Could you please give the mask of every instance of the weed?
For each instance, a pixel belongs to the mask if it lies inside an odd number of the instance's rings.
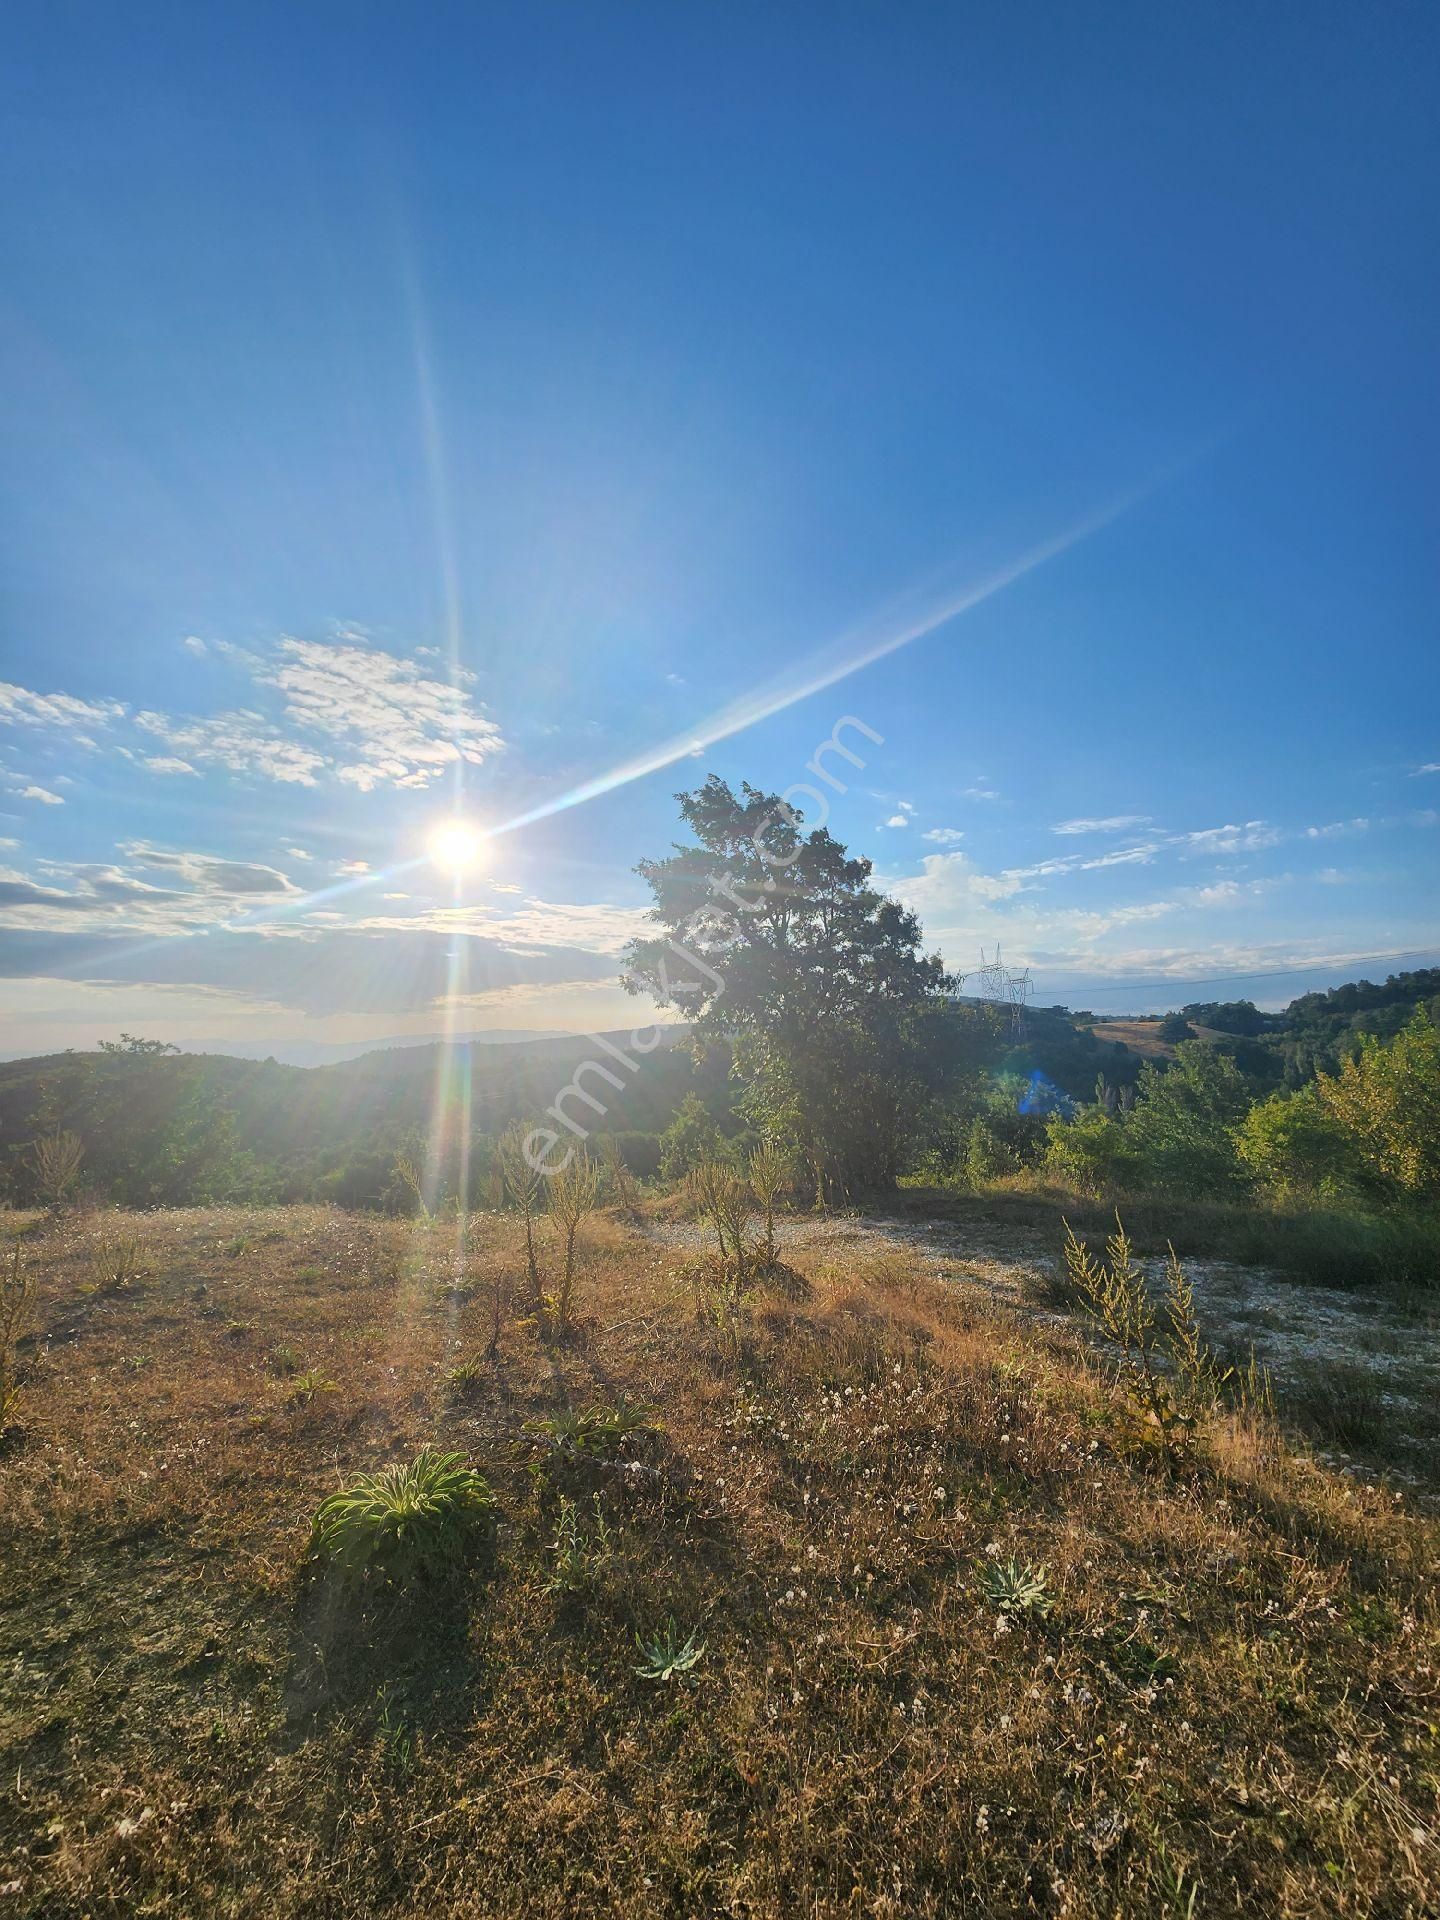
[[[1054,1599],[1048,1588],[1048,1569],[1042,1564],[1022,1563],[1013,1557],[1005,1561],[984,1561],[976,1563],[986,1597],[999,1612],[1010,1617],[1026,1616],[1043,1619],[1049,1616],[1054,1606]]]
[[[417,1218],[428,1223],[430,1216],[430,1209],[424,1196],[422,1173],[407,1155],[397,1155],[393,1164],[393,1174],[411,1194],[415,1203]]]
[[[1391,1421],[1381,1383],[1372,1370],[1360,1364],[1331,1361],[1324,1366],[1312,1368],[1299,1375],[1286,1396],[1299,1418],[1322,1440],[1345,1446],[1374,1447],[1386,1437]]]
[[[485,1478],[466,1464],[461,1453],[443,1453],[426,1446],[411,1460],[359,1477],[321,1502],[312,1529],[312,1550],[350,1577],[373,1575],[403,1588],[455,1572],[480,1535],[489,1531],[497,1503]]]
[[[289,1376],[302,1372],[304,1365],[302,1357],[294,1347],[281,1344],[271,1349],[268,1358],[272,1371],[283,1377]]]
[[[544,1584],[547,1592],[573,1596],[592,1589],[613,1559],[615,1535],[597,1504],[594,1509],[592,1526],[588,1529],[582,1525],[577,1504],[563,1494],[559,1501],[555,1537],[550,1543],[552,1566]]]
[[[662,1683],[692,1670],[704,1654],[708,1643],[698,1639],[698,1627],[682,1640],[675,1622],[671,1618],[663,1628],[648,1638],[637,1632],[635,1640],[642,1662],[634,1670],[642,1679]]]
[[[95,1286],[102,1292],[128,1291],[145,1271],[145,1247],[137,1236],[106,1227],[100,1230],[91,1242],[88,1252],[89,1265]]]
[[[1117,1215],[1115,1232],[1107,1239],[1104,1260],[1096,1260],[1066,1224],[1064,1250],[1067,1272],[1084,1309],[1104,1339],[1119,1350],[1118,1382],[1129,1418],[1121,1439],[1137,1452],[1154,1447],[1171,1469],[1190,1459],[1198,1426],[1214,1411],[1229,1373],[1218,1365],[1201,1338],[1192,1289],[1171,1248],[1158,1313],[1147,1278],[1134,1259],[1131,1243]]]
[[[634,1436],[655,1432],[655,1409],[649,1406],[622,1402],[613,1406],[593,1405],[583,1409],[565,1409],[551,1416],[527,1421],[524,1429],[543,1438],[559,1454],[590,1459],[613,1459],[618,1457],[625,1443]]]
[[[550,1177],[547,1189],[548,1210],[563,1243],[563,1267],[556,1291],[545,1300],[546,1319],[552,1332],[561,1333],[572,1327],[577,1239],[581,1221],[596,1205],[598,1198],[598,1174],[588,1156],[582,1153]]]
[[[27,1158],[27,1165],[39,1198],[52,1213],[60,1214],[77,1185],[85,1151],[83,1143],[75,1133],[66,1131],[43,1137],[34,1141]]]
[[[18,1243],[13,1246],[8,1268],[0,1268],[0,1434],[9,1426],[20,1399],[18,1344],[30,1330],[34,1315],[35,1284]]]
[[[319,1397],[339,1392],[338,1384],[318,1368],[310,1368],[296,1375],[290,1380],[286,1397],[291,1404],[306,1406],[312,1405]]]

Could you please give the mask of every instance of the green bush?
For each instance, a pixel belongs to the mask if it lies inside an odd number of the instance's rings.
[[[1252,1107],[1237,1130],[1239,1157],[1257,1182],[1278,1198],[1305,1195],[1341,1197],[1354,1192],[1361,1175],[1360,1157],[1353,1138],[1322,1102],[1315,1087],[1308,1086],[1291,1095],[1275,1094]]]
[[[456,1572],[479,1537],[489,1531],[497,1502],[485,1478],[466,1464],[461,1453],[442,1453],[425,1446],[411,1462],[395,1464],[374,1474],[362,1475],[321,1502],[312,1529],[312,1549],[318,1557],[353,1578],[373,1576],[402,1588]]]
[[[1044,1170],[1054,1181],[1097,1199],[1132,1186],[1138,1170],[1137,1157],[1127,1142],[1122,1121],[1099,1106],[1082,1108],[1071,1120],[1056,1114],[1048,1118]]]

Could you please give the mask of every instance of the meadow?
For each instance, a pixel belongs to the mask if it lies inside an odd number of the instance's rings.
[[[1440,1696],[1434,1567],[1440,1530],[1422,1488],[1387,1481],[1381,1461],[1323,1459],[1282,1395],[1219,1399],[1169,1457],[1137,1437],[1112,1364],[1068,1304],[1050,1220],[957,1212],[914,1194],[890,1224],[840,1214],[787,1220],[775,1259],[729,1290],[703,1224],[676,1195],[591,1214],[580,1229],[573,1312],[560,1329],[526,1309],[523,1223],[509,1211],[423,1221],[313,1207],[10,1215],[35,1303],[0,1468],[6,1546],[0,1568],[0,1911],[22,1915],[1022,1915],[1419,1915],[1436,1911]],[[430,1446],[483,1474],[495,1506],[438,1576],[354,1578],[317,1552],[311,1526],[326,1496]],[[1028,1282],[996,1283],[994,1234],[1024,1227]],[[560,1257],[544,1220],[535,1226],[546,1272]]]

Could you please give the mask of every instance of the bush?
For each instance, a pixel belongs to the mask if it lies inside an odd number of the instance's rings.
[[[1237,1146],[1242,1161],[1257,1181],[1279,1199],[1301,1194],[1337,1197],[1353,1192],[1362,1172],[1356,1144],[1334,1114],[1327,1109],[1313,1085],[1288,1096],[1276,1094],[1252,1107],[1237,1132]]]
[[[1219,1196],[1240,1191],[1244,1177],[1236,1146],[1235,1131],[1248,1111],[1251,1096],[1235,1063],[1200,1041],[1180,1042],[1172,1065],[1162,1069],[1149,1062],[1141,1073],[1134,1110],[1126,1123],[1127,1139],[1139,1158],[1141,1176],[1147,1186],[1187,1193],[1199,1191]]]
[[[1357,1055],[1345,1061],[1336,1076],[1319,1074],[1315,1092],[1321,1106],[1353,1139],[1366,1175],[1378,1190],[1399,1197],[1432,1201],[1440,1199],[1440,1034],[1422,1009],[1388,1046],[1368,1037]]]
[[[1048,1119],[1044,1171],[1057,1182],[1097,1199],[1132,1185],[1137,1172],[1136,1156],[1128,1145],[1122,1123],[1101,1107],[1086,1107],[1068,1121],[1057,1114]]]
[[[317,1556],[353,1578],[376,1577],[402,1588],[456,1572],[479,1536],[489,1531],[496,1503],[486,1479],[464,1463],[463,1455],[422,1448],[412,1462],[392,1465],[374,1474],[362,1475],[321,1502],[314,1521],[311,1545]]]

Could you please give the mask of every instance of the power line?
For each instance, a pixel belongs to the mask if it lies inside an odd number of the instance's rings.
[[[1084,982],[1056,982],[1056,986],[1073,993],[1081,990],[1091,995],[1156,991],[1183,986],[1202,986],[1287,977],[1341,967],[1362,966],[1373,962],[1437,956],[1437,948],[1401,950],[1333,959],[1318,959],[1309,963],[1280,969],[1256,970],[1209,977],[1170,977],[1152,981],[1129,981],[1110,986],[1090,985]]]

